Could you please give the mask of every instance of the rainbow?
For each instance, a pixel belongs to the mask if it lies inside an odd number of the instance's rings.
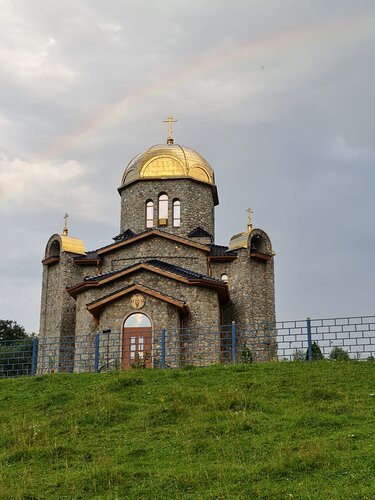
[[[348,38],[355,33],[366,33],[369,29],[374,30],[375,10],[372,15],[368,13],[355,17],[328,21],[278,35],[267,39],[249,43],[223,52],[222,50],[211,53],[192,63],[176,69],[157,81],[141,86],[128,95],[117,101],[90,118],[85,124],[71,134],[56,141],[41,156],[46,159],[58,157],[61,153],[71,149],[100,129],[121,119],[126,113],[135,108],[142,102],[177,86],[195,77],[229,65],[233,65],[246,60],[263,58],[270,54],[274,55],[285,50],[313,43],[323,45],[330,39]]]
[[[299,29],[279,34],[269,38],[252,42],[223,51],[222,49],[211,52],[188,65],[184,64],[155,82],[148,83],[140,86],[131,93],[92,116],[89,120],[76,130],[69,134],[56,140],[44,151],[38,155],[38,161],[43,162],[57,161],[62,154],[74,148],[101,129],[119,120],[130,111],[137,108],[144,101],[167,91],[200,75],[209,73],[221,68],[250,60],[263,65],[268,57],[274,57],[281,53],[312,44],[325,46],[329,41],[344,41],[355,35],[365,36],[374,31],[375,11],[354,17],[330,20],[305,26]],[[0,185],[0,201],[4,202],[13,188],[9,185],[5,187]],[[18,185],[15,181],[11,185]]]

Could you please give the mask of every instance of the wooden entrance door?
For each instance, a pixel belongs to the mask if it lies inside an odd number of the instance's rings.
[[[137,368],[152,368],[152,327],[124,327],[123,332],[122,364],[124,369]]]
[[[125,321],[123,327],[122,356],[122,365],[123,369],[136,368],[152,368],[152,329],[150,320],[144,313],[132,313]]]

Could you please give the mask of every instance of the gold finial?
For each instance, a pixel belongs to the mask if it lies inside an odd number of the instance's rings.
[[[66,212],[63,218],[64,218],[64,224],[63,235],[66,236],[68,235],[68,233],[67,220],[69,216]]]
[[[173,116],[169,115],[165,121],[164,119],[164,123],[168,123],[168,133],[167,144],[172,144],[174,143],[172,133],[173,135],[172,123],[178,122],[177,121]]]
[[[251,232],[253,227],[252,220],[252,218],[253,210],[250,208],[247,209],[248,215],[248,231]]]

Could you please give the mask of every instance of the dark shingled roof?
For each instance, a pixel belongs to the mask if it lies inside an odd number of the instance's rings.
[[[132,238],[152,232],[155,229],[148,229],[142,232],[137,234],[128,229],[114,238],[115,242],[97,249],[93,251],[88,251],[85,256],[79,256],[75,257],[75,260],[80,260],[99,259],[97,251],[110,247],[122,241],[131,240]],[[202,245],[211,249],[211,256],[237,256],[237,252],[229,251],[227,246],[223,246],[212,244],[207,245],[203,244]],[[188,236],[191,237],[211,237],[211,235],[203,229],[199,227],[190,232]],[[182,242],[187,241],[185,242],[192,242],[188,239],[180,236],[172,235]],[[172,234],[158,228],[158,232],[166,234],[170,236]]]
[[[161,270],[166,271],[189,280],[201,279],[213,283],[222,283],[222,281],[196,272],[184,269],[184,268],[155,259],[143,261],[123,268],[122,269],[103,274],[84,278],[84,282],[96,281],[100,281],[109,277],[120,273],[126,270],[129,270],[141,264],[146,264]]]
[[[86,305],[92,305],[104,299],[106,299],[110,297],[128,289],[132,288],[133,286],[138,284],[139,283],[135,282],[131,284],[116,290],[93,301]],[[144,288],[157,293],[161,293],[160,290],[156,290],[147,286],[143,284],[141,286]],[[178,300],[173,297],[163,292],[162,293],[163,295],[168,297],[174,300]]]
[[[233,251],[229,251],[227,246],[216,245],[212,244],[211,246],[210,244],[211,250],[211,255],[214,256],[237,256],[237,252]]]
[[[208,237],[212,239],[212,235],[199,226],[187,234],[188,238],[201,237]]]
[[[107,248],[113,247],[115,248],[116,243],[120,243],[123,241],[130,240],[136,237],[142,236],[156,231],[159,233],[174,237],[176,240],[180,240],[182,243],[186,242],[191,244],[195,244],[198,242],[194,242],[187,238],[163,230],[159,228],[155,229],[156,228],[150,228],[138,233],[133,233],[130,229],[121,234],[127,233],[127,236],[125,238],[117,240],[115,242],[96,249],[97,252],[103,250]],[[208,245],[200,243],[199,244],[208,248]],[[131,232],[134,235],[130,235]],[[117,238],[121,235],[117,235],[119,236],[114,238]]]
[[[202,279],[217,283],[221,283],[221,280],[213,278],[203,274],[188,270],[178,266],[161,261],[157,260],[152,260],[145,262],[154,266],[171,273],[178,275],[187,279]]]
[[[99,258],[95,250],[93,251],[89,251],[84,254],[86,255],[81,255],[74,257],[74,260],[89,260],[93,259],[97,260]]]
[[[136,236],[136,233],[129,229],[127,229],[118,235],[114,237],[113,238],[114,241],[117,242],[126,240]]]

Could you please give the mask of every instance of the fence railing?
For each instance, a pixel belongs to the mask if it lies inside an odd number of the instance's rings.
[[[23,375],[31,375],[36,373],[37,359],[37,350],[38,342],[37,338],[27,338],[25,339],[0,341],[0,378],[20,376]]]
[[[299,321],[290,321],[277,323],[278,336],[278,351],[279,359],[295,360],[300,358],[302,352],[306,352],[309,360],[316,356],[316,352],[320,352],[323,358],[328,358],[331,354],[333,350],[339,348],[343,350],[349,355],[350,359],[363,360],[372,359],[375,355],[375,315],[373,316],[365,316],[338,318],[310,319]]]
[[[0,341],[0,378],[59,372],[100,372],[112,370],[144,368],[179,368],[190,365],[205,366],[215,363],[244,363],[274,361],[298,361],[328,358],[336,353],[346,354],[350,359],[361,360],[375,360],[375,316],[346,317],[345,318],[315,319],[248,325],[238,325],[234,323],[230,325],[192,329],[169,329],[155,330],[129,329],[122,332],[107,331],[74,337],[37,338],[8,341]]]

